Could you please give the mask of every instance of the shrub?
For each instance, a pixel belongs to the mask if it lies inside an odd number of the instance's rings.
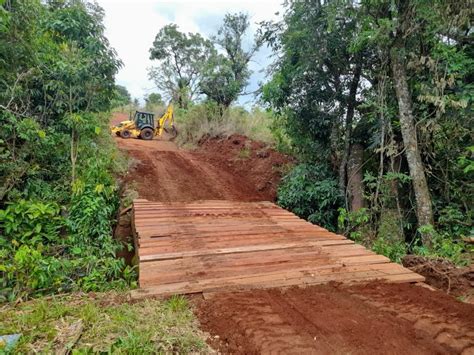
[[[133,269],[125,266],[124,261],[115,257],[118,250],[125,247],[113,239],[112,230],[116,211],[119,205],[118,187],[113,174],[123,172],[125,168],[124,159],[117,150],[108,131],[108,114],[83,115],[88,125],[82,130],[78,147],[79,160],[77,166],[77,177],[71,186],[70,179],[70,161],[58,158],[55,170],[67,173],[57,175],[57,179],[52,179],[53,175],[48,175],[48,179],[37,177],[32,180],[28,178],[23,190],[18,189],[19,194],[48,197],[41,201],[34,199],[14,199],[16,192],[0,213],[0,292],[0,300],[31,297],[42,294],[80,289],[87,291],[97,291],[117,287],[121,288],[135,283]],[[57,153],[52,149],[49,154],[53,159]]]
[[[431,236],[431,246],[422,246],[415,244],[412,249],[413,253],[422,256],[436,258],[444,258],[449,260],[458,265],[465,265],[471,262],[472,250],[469,251],[467,246],[462,241],[458,241],[453,238],[453,236],[446,232],[442,233],[435,230],[431,225],[419,227],[418,233],[429,233]]]
[[[330,230],[335,230],[337,223],[337,210],[341,203],[342,197],[338,188],[337,182],[324,166],[307,164],[299,164],[293,168],[291,172],[282,179],[282,183],[278,190],[278,199],[277,201],[279,205],[290,210],[301,217],[307,219],[313,223],[319,224]]]
[[[270,143],[274,142],[272,133],[270,129],[272,122],[271,114],[256,108],[252,109],[250,112],[240,107],[233,107],[229,108],[221,115],[219,108],[214,103],[205,103],[191,106],[188,110],[176,110],[176,123],[179,133],[177,140],[178,144],[185,145],[196,145],[203,136],[228,136],[234,134],[239,134],[244,135],[251,139]]]

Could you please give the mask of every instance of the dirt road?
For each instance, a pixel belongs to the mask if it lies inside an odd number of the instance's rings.
[[[474,305],[459,302],[444,293],[409,284],[395,285],[373,283],[369,284],[346,286],[334,284],[284,290],[259,290],[237,293],[224,293],[212,295],[202,300],[194,300],[202,328],[211,334],[209,342],[223,353],[253,354],[258,353],[372,354],[376,353],[393,354],[432,354],[451,353],[474,354]],[[252,172],[251,160],[235,163],[240,158],[227,156],[228,164],[211,156],[221,154],[217,148],[192,152],[179,150],[173,143],[160,141],[125,140],[117,138],[118,145],[136,160],[135,168],[130,172],[130,179],[135,181],[140,197],[157,201],[189,201],[203,199],[221,199],[250,201],[271,199],[273,195],[267,190],[257,187],[255,178],[261,179],[264,174]],[[275,184],[274,177],[266,177],[268,184],[262,183],[270,186]]]

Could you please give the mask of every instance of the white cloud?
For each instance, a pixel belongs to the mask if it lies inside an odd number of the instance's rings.
[[[250,31],[253,35],[257,28],[256,23],[265,20],[276,19],[275,12],[282,11],[281,0],[243,0],[239,1],[233,0],[224,1],[212,0],[202,0],[198,1],[186,0],[153,1],[149,0],[98,0],[98,3],[105,9],[105,19],[106,35],[112,45],[117,51],[119,58],[123,61],[124,66],[117,75],[117,82],[127,87],[133,97],[141,98],[148,93],[154,91],[154,84],[147,78],[147,68],[154,64],[149,59],[149,50],[159,29],[169,23],[176,23],[182,32],[198,32],[207,37],[216,32],[226,12],[243,12],[250,14],[251,26]],[[268,55],[270,51],[262,50],[250,66],[254,73],[250,81],[248,91],[256,90],[258,81],[262,80],[263,74],[258,72],[269,63]],[[243,102],[248,101],[249,97],[239,100]]]

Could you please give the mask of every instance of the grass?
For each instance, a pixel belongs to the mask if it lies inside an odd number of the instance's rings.
[[[176,123],[179,134],[175,141],[182,146],[189,147],[196,146],[201,138],[205,136],[216,137],[225,137],[234,134],[244,135],[253,140],[274,144],[274,139],[271,130],[272,119],[271,114],[256,108],[249,112],[242,108],[238,107],[232,107],[226,110],[222,117],[216,108],[207,106],[204,104],[198,104],[191,107],[187,110],[183,110],[175,109],[175,115]]]
[[[82,294],[75,294],[38,299],[17,305],[7,304],[0,308],[0,334],[22,333],[22,336],[15,350],[16,353],[29,353],[33,352],[56,353],[63,349],[71,350],[77,354],[102,352],[124,354],[186,353],[207,351],[205,341],[186,299],[180,296],[172,297],[166,301],[150,300],[129,304],[127,294],[109,292],[92,297]]]
[[[238,154],[238,158],[243,159],[249,159],[251,155],[251,149],[247,147],[245,147],[241,149]]]

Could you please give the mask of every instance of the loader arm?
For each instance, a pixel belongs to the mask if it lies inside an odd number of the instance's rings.
[[[161,117],[158,122],[158,126],[155,135],[161,136],[165,127],[167,123],[173,128],[174,128],[174,120],[173,105],[169,104],[165,113]]]

